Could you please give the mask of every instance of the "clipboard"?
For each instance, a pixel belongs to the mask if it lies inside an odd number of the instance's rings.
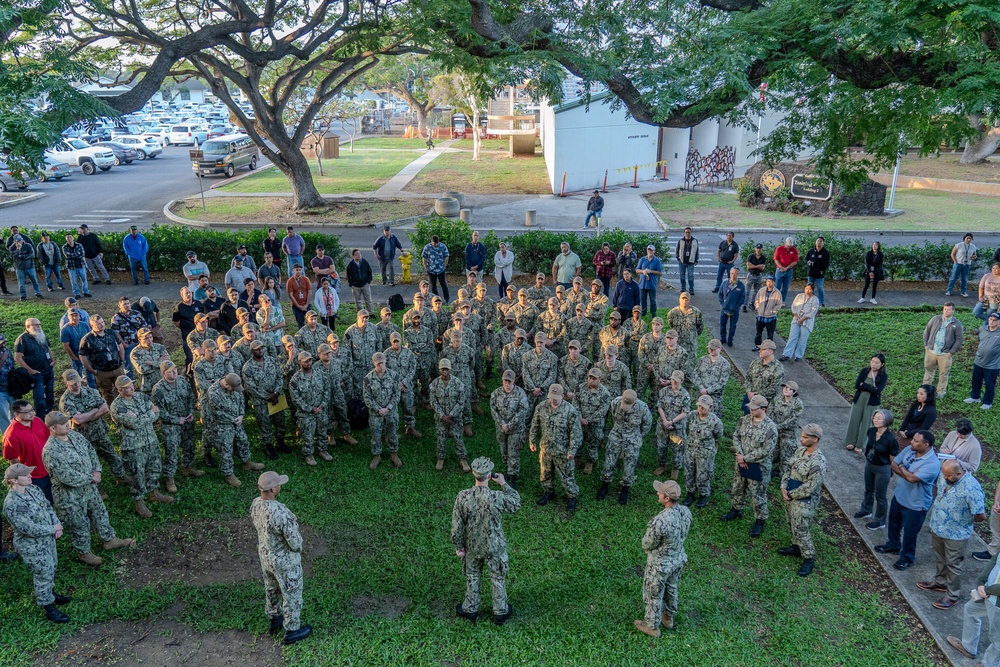
[[[288,405],[286,397],[284,394],[281,394],[278,399],[277,403],[275,404],[268,403],[268,414],[273,415],[277,413],[287,409]]]
[[[737,470],[739,475],[744,478],[760,482],[762,481],[762,472],[760,463],[747,463],[747,469],[737,465]]]

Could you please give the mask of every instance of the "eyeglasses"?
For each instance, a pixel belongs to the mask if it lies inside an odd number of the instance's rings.
[[[18,414],[27,415],[27,414],[31,414],[35,412],[34,408],[30,407],[29,408],[19,411],[18,410]]]

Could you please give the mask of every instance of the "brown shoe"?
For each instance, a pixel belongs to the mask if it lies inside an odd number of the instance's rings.
[[[354,438],[353,438],[351,434],[346,434],[342,436],[343,441],[350,445],[359,445],[358,441]]]
[[[152,513],[146,506],[144,500],[140,499],[135,501],[135,510],[138,515],[142,517],[147,519],[152,517]]]
[[[459,463],[462,470],[462,471],[466,473],[471,472],[471,468],[468,463],[466,459],[461,459]]]
[[[112,550],[124,547],[133,547],[137,544],[135,539],[124,539],[116,537],[103,543],[104,550]]]
[[[248,460],[242,464],[242,469],[246,471],[259,471],[265,468],[264,464]]]
[[[675,467],[671,469],[670,478],[672,480],[677,480],[678,478],[679,472],[678,468]]]
[[[947,596],[945,596],[931,604],[933,608],[940,610],[948,610],[957,604],[958,604],[958,599],[951,598]]]
[[[477,404],[472,405],[472,412],[477,415],[481,416],[485,414],[481,407]]]
[[[674,625],[674,617],[670,616],[663,612],[661,612],[661,624],[663,628],[669,630],[673,629]]]
[[[233,475],[229,475],[224,477],[224,481],[228,484],[233,487],[241,487],[242,485],[241,481]]]
[[[593,467],[593,461],[589,461],[584,465],[583,474],[588,475],[592,473]]]
[[[390,461],[394,467],[399,468],[403,465],[397,454],[393,451],[390,455]]]
[[[664,465],[659,465],[658,467],[654,469],[653,474],[657,477],[661,475],[665,472],[666,468]]]
[[[916,585],[919,589],[927,591],[941,592],[945,592],[948,590],[945,585],[939,584],[933,581],[919,581]]]
[[[78,560],[88,565],[96,567],[100,566],[104,560],[89,551],[78,555]]]
[[[316,454],[323,460],[328,462],[333,460],[333,457],[326,451],[321,451]]]
[[[177,491],[175,480],[172,476],[165,479],[164,489],[169,493],[176,493]]]
[[[635,620],[634,624],[637,630],[651,637],[659,638],[661,633],[659,629],[654,629],[647,625],[644,620]]]
[[[443,470],[444,463],[444,459],[437,459],[436,466],[435,464],[435,469],[439,471]]]
[[[406,435],[408,435],[418,439],[422,438],[422,434],[414,427],[410,427],[405,430]]]
[[[164,494],[158,490],[152,490],[149,495],[149,499],[154,502],[157,502],[166,504],[170,504],[174,502],[174,497]]]
[[[98,487],[98,491],[100,496],[102,500],[107,500],[109,496],[108,495],[101,487]]]
[[[381,459],[381,455],[374,455],[369,465],[369,470],[374,470],[380,465]]]
[[[196,468],[190,467],[184,467],[180,470],[182,474],[187,477],[197,478],[205,475],[205,471]]]
[[[305,457],[305,461],[308,465],[312,466],[316,466],[318,464],[317,463],[313,455],[308,455]]]
[[[123,476],[116,479],[115,482],[118,485],[127,486],[131,486],[135,484],[135,480],[133,476],[127,474]]]
[[[465,436],[468,437],[473,437],[473,431],[471,425],[465,425],[463,431]]]
[[[976,655],[971,653],[967,651],[959,638],[952,636],[947,636],[947,643],[964,656],[970,659],[975,659]]]

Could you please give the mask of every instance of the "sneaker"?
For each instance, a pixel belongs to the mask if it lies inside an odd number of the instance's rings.
[[[963,297],[968,297],[968,293],[966,292],[962,292],[961,295]]]
[[[990,410],[992,406],[993,405],[989,404],[984,403],[979,407],[983,410]]]
[[[946,296],[952,296],[952,292],[951,291],[947,291],[943,294]]]
[[[864,303],[866,299],[863,297],[859,299],[858,299],[857,303]]]
[[[871,298],[869,301],[869,303],[876,305],[878,304],[877,300],[875,298]]]
[[[970,397],[965,399],[964,398],[964,403],[971,404],[979,403],[980,399]]]
[[[972,557],[976,560],[985,562],[991,560],[992,556],[987,549],[987,551],[976,552],[972,553]]]
[[[854,518],[858,519],[862,519],[869,518],[873,517],[873,511],[868,511],[860,510],[854,514]]]
[[[873,531],[882,529],[886,526],[885,522],[873,521],[866,524],[866,528]]]

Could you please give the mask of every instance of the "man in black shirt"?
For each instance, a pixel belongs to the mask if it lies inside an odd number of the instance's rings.
[[[76,243],[80,244],[84,249],[85,263],[92,276],[92,283],[100,283],[99,272],[103,277],[105,284],[110,285],[111,283],[109,275],[104,266],[103,261],[103,249],[100,241],[96,234],[90,234],[88,225],[82,224],[79,228],[79,233],[76,239]]]
[[[824,300],[824,286],[825,274],[829,267],[831,259],[830,252],[824,248],[825,242],[824,237],[820,236],[815,240],[815,247],[809,250],[806,256],[806,264],[808,268],[808,283],[814,286],[814,290],[819,300],[821,306],[825,305]]]
[[[158,306],[150,297],[142,296],[137,303],[132,304],[131,308],[142,316],[146,323],[146,327],[152,331],[154,343],[163,344],[164,340],[162,334],[159,322],[159,312]]]
[[[746,288],[746,299],[742,311],[747,312],[747,304],[754,304],[757,292],[763,284],[763,273],[766,268],[767,257],[762,253],[763,245],[759,243],[755,246],[754,251],[745,261],[748,274],[745,282]]]
[[[728,232],[726,236],[726,240],[720,243],[717,252],[718,265],[717,280],[713,293],[718,293],[724,278],[729,277],[729,270],[734,267],[735,261],[739,254],[740,246],[734,240],[734,233]]]
[[[91,333],[85,334],[80,343],[78,355],[85,368],[94,375],[99,391],[109,406],[118,394],[115,384],[116,377],[124,375],[125,347],[121,338],[116,332],[106,329],[106,323],[101,315],[95,314],[90,317]]]
[[[282,240],[277,238],[276,233],[276,229],[272,227],[268,229],[268,236],[264,239],[263,244],[264,251],[271,254],[274,264],[280,268],[282,257],[281,246]]]
[[[179,328],[186,362],[185,372],[190,378],[193,359],[192,352],[186,342],[187,337],[195,328],[194,316],[198,314],[205,312],[203,304],[194,300],[193,294],[189,288],[183,287],[180,291],[181,301],[176,306],[172,316],[172,322]]]
[[[43,331],[39,320],[35,318],[28,318],[25,322],[25,331],[16,339],[14,349],[14,361],[31,375],[35,383],[33,389],[33,396],[36,415],[41,418],[54,407],[54,363],[47,337]]]
[[[227,302],[218,295],[217,290],[214,286],[209,285],[206,289],[207,297],[201,302],[205,312],[209,317],[209,327],[217,328],[218,320],[222,306]]]
[[[254,279],[246,278],[244,282],[245,289],[240,293],[239,297],[245,304],[253,319],[255,318],[260,306],[259,301],[259,296],[263,293],[257,288]]]
[[[228,297],[228,301],[221,305],[216,324],[211,326],[221,332],[228,332],[239,323],[239,318],[237,312],[238,309],[243,308],[249,310],[245,301],[239,298],[239,294],[234,288],[230,288],[227,293]]]

